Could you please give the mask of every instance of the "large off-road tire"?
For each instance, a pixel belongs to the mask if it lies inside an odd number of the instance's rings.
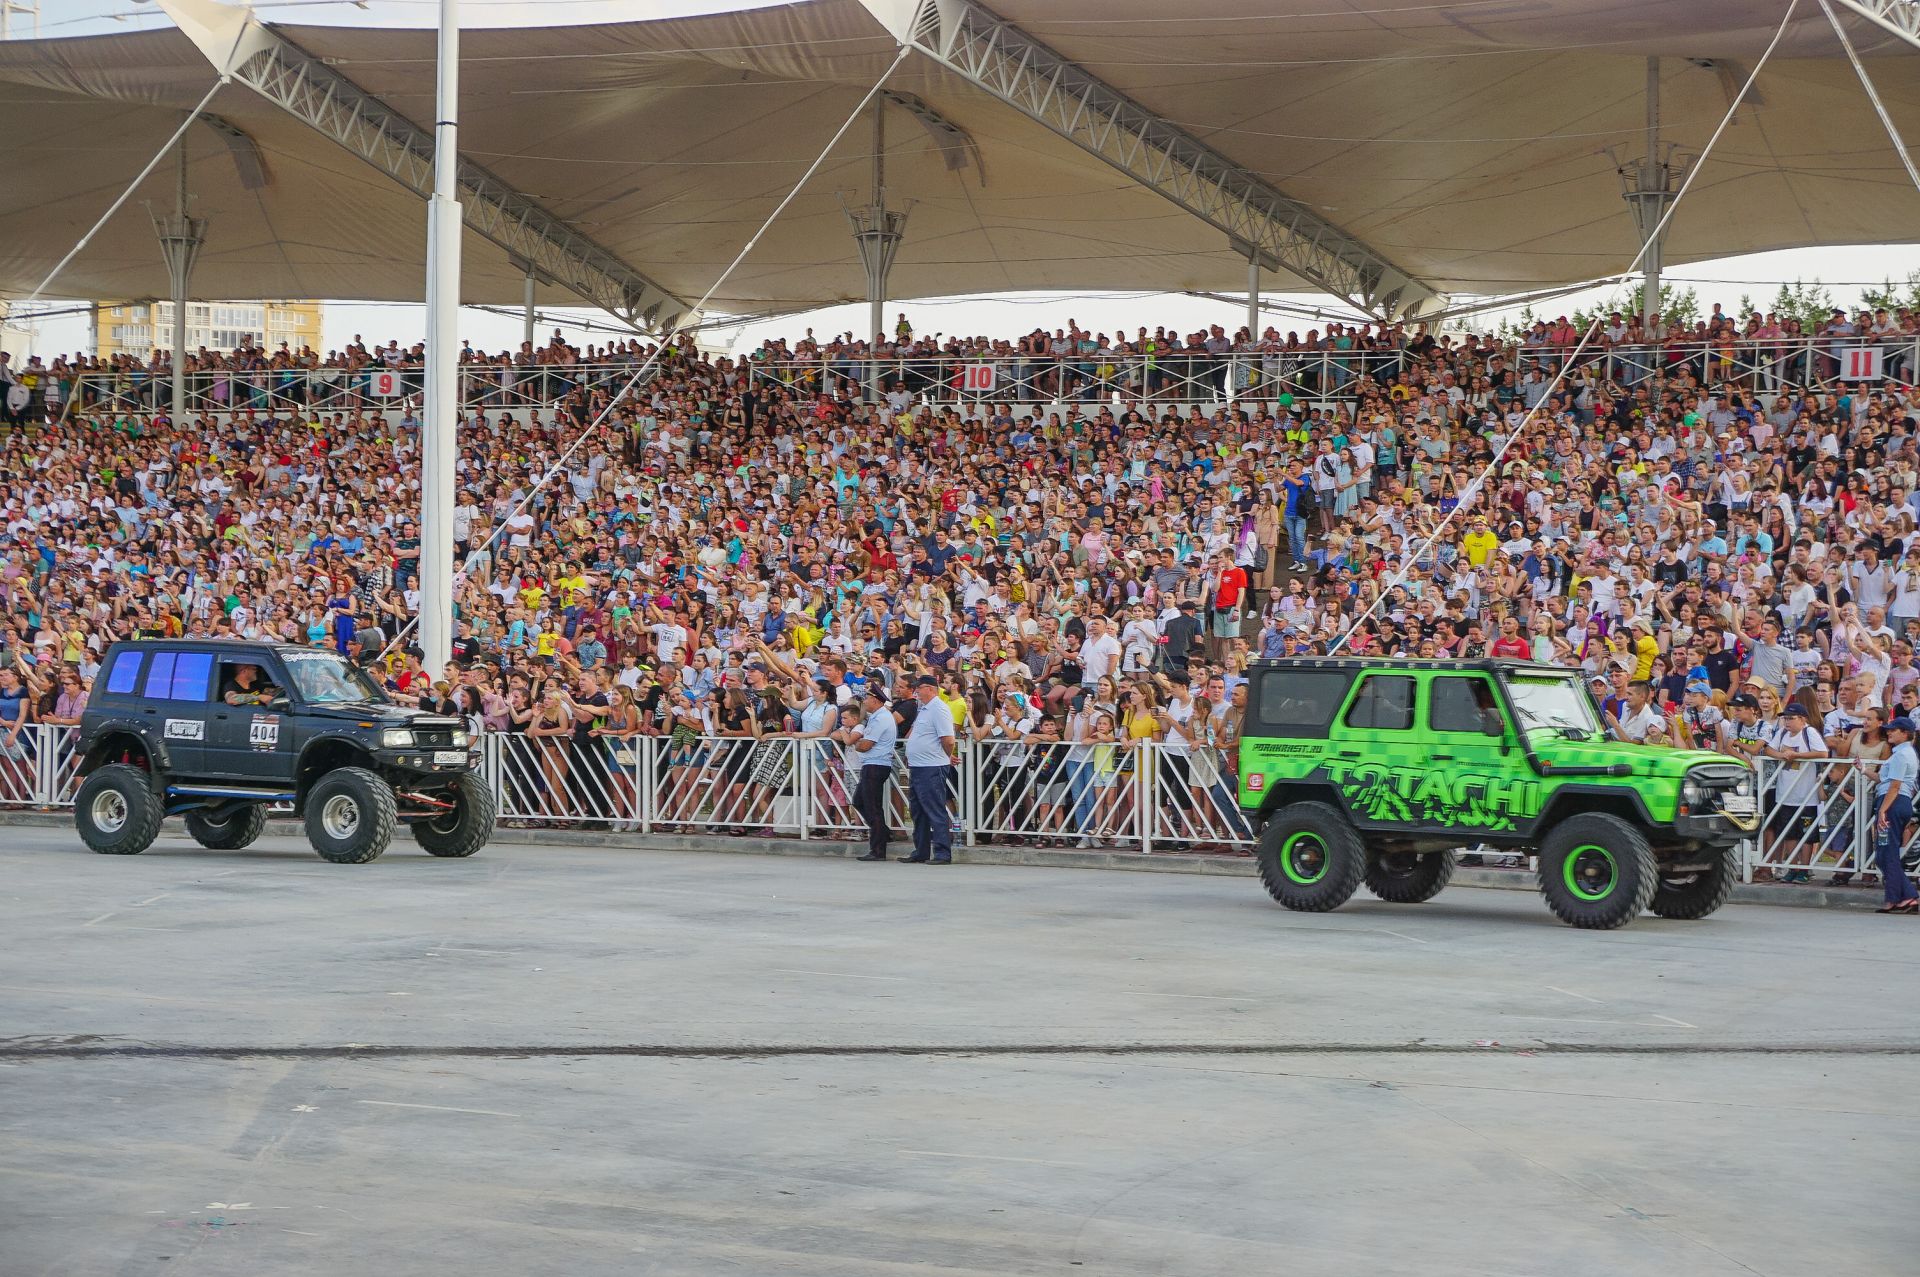
[[[1627,925],[1647,909],[1658,883],[1658,869],[1651,847],[1643,833],[1627,821],[1605,814],[1580,814],[1564,820],[1550,831],[1539,847],[1539,877],[1542,894],[1553,913],[1568,925],[1590,929],[1614,929]]]
[[[1697,920],[1712,914],[1726,902],[1740,874],[1738,847],[1713,851],[1711,867],[1701,872],[1660,877],[1649,905],[1650,911],[1661,917],[1679,920]]]
[[[1256,852],[1262,882],[1274,899],[1291,910],[1322,913],[1343,905],[1359,886],[1366,868],[1366,856],[1357,832],[1337,808],[1322,802],[1297,802],[1279,808],[1263,829]]]
[[[415,841],[432,856],[451,858],[472,856],[488,842],[494,829],[496,810],[495,799],[490,789],[478,775],[469,773],[458,777],[454,787],[455,806],[453,810],[436,817],[415,819],[411,827]]]
[[[389,845],[396,823],[396,802],[392,788],[379,776],[363,767],[340,767],[328,773],[312,786],[306,798],[305,823],[309,842],[319,855],[333,863],[350,864],[366,863],[380,856]]]
[[[247,847],[257,839],[264,829],[267,817],[266,805],[258,802],[226,807],[222,812],[195,811],[185,814],[185,825],[190,835],[204,847],[217,850],[237,850]]]
[[[75,795],[75,825],[84,843],[99,854],[132,855],[143,853],[157,836],[165,809],[150,787],[148,772],[128,764],[112,764],[90,772]]]
[[[1394,903],[1419,903],[1431,899],[1449,884],[1455,865],[1455,855],[1450,851],[1428,853],[1386,852],[1369,857],[1364,880],[1369,891],[1383,901]]]

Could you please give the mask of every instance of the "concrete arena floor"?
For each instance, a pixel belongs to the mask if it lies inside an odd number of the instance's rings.
[[[1883,1274],[1910,1270],[1916,1242],[1913,1089],[1920,923],[1849,912],[1735,906],[1700,924],[1645,919],[1621,933],[1575,933],[1524,892],[1457,890],[1418,908],[1359,901],[1332,915],[1289,915],[1248,880],[1023,868],[906,865],[495,844],[473,861],[433,861],[404,840],[371,867],[330,867],[287,838],[234,854],[202,851],[173,829],[145,857],[93,857],[65,830],[6,829],[0,875],[0,1277],[34,1274],[875,1274],[1606,1274]],[[778,1054],[787,1048],[918,1048],[917,1054]],[[355,1043],[415,1048],[373,1057]]]

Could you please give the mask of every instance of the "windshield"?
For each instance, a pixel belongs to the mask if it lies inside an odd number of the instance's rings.
[[[300,700],[309,704],[380,701],[384,699],[366,675],[342,658],[328,653],[304,652],[297,654],[286,654],[284,658],[291,682]]]
[[[1522,728],[1532,743],[1545,739],[1583,739],[1600,735],[1600,724],[1591,700],[1576,678],[1550,675],[1510,675],[1503,680]]]

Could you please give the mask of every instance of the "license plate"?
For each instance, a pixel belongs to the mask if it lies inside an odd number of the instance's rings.
[[[465,751],[454,750],[452,751],[436,751],[433,756],[434,764],[439,765],[456,764],[463,763],[468,759]]]
[[[1746,816],[1753,815],[1756,811],[1756,800],[1751,797],[1735,795],[1727,795],[1722,800],[1722,809],[1727,815]]]

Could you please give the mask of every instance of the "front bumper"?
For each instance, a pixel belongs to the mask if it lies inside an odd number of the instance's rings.
[[[1721,813],[1677,816],[1674,821],[1674,830],[1683,839],[1722,846],[1730,846],[1752,836],[1759,826],[1759,816],[1736,817]]]
[[[394,750],[374,750],[376,760],[385,767],[431,775],[447,776],[471,770],[472,760],[469,750],[460,746],[440,749],[420,747]]]

